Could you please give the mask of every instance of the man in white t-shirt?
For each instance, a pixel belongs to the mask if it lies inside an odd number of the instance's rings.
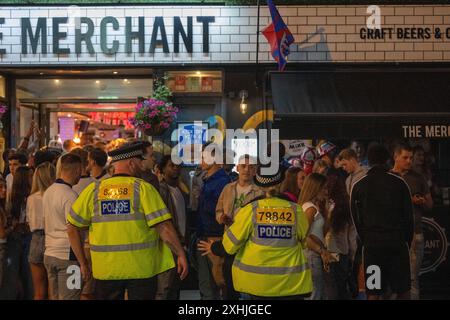
[[[233,220],[235,212],[258,197],[262,196],[263,192],[254,184],[253,179],[256,173],[256,159],[248,155],[244,155],[239,158],[237,166],[237,171],[239,174],[238,180],[227,185],[225,187],[220,195],[216,209],[216,218],[217,222],[226,226],[230,225]]]
[[[263,196],[264,194],[260,188],[254,184],[253,179],[256,174],[257,160],[247,154],[245,154],[239,158],[237,166],[237,172],[239,173],[238,180],[229,184],[227,184],[220,195],[216,208],[216,219],[219,224],[224,224],[227,229],[232,223],[236,212],[243,207],[257,198]],[[224,260],[223,271],[223,278],[224,276],[226,286],[222,289],[222,298],[226,300],[237,300],[240,294],[234,291],[231,272],[231,268],[234,261],[234,256],[226,256]]]
[[[79,267],[76,258],[72,252],[67,232],[67,222],[66,218],[69,213],[72,206],[78,196],[76,192],[72,190],[72,186],[77,184],[81,175],[81,160],[79,156],[69,153],[61,156],[61,171],[60,178],[56,180],[54,184],[47,189],[43,196],[43,206],[45,226],[45,241],[44,264],[48,273],[49,295],[51,300],[78,300],[81,292],[81,279]],[[69,282],[69,277],[72,277]]]
[[[350,149],[345,149],[341,151],[338,157],[339,158],[342,169],[348,173],[348,176],[345,181],[346,189],[349,196],[352,188],[355,183],[367,174],[367,170],[364,166],[363,168],[358,161],[357,154],[354,150],[349,148]]]
[[[96,181],[96,179],[92,177],[88,174],[88,152],[84,150],[81,148],[74,148],[70,153],[74,154],[79,156],[81,160],[81,176],[79,182],[71,188],[79,195],[90,183],[92,183]]]
[[[80,195],[82,191],[92,183],[98,180],[89,174],[90,167],[88,158],[89,152],[81,148],[75,148],[69,153],[74,154],[79,156],[81,160],[81,176],[79,182],[71,188],[79,195]],[[80,298],[80,300],[94,300],[95,284],[95,279],[91,278],[83,283],[83,286]],[[88,229],[84,233],[85,241],[84,248],[86,257],[87,257],[90,268],[91,266],[91,260],[89,240],[88,233]],[[94,170],[96,175],[98,174],[98,170]],[[98,149],[99,150],[104,153],[102,150]],[[104,167],[102,165],[101,169]],[[106,160],[106,153],[105,158]]]
[[[106,152],[99,148],[95,148],[91,150],[90,150],[88,154],[88,158],[87,160],[88,162],[87,169],[90,173],[91,177],[97,180],[102,180],[110,177],[110,176],[105,168],[105,166],[107,162],[108,157],[106,153]]]

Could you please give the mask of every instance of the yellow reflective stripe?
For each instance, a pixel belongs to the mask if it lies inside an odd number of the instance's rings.
[[[233,244],[237,246],[238,245],[242,242],[240,241],[239,241],[231,231],[229,228],[226,232],[226,235]]]
[[[144,214],[140,212],[136,212],[132,214],[120,214],[102,215],[98,215],[93,217],[92,219],[92,223],[110,222],[123,221],[131,221],[144,220]]]
[[[90,221],[86,220],[81,217],[76,213],[74,212],[72,208],[71,208],[69,212],[69,216],[77,223],[84,226],[88,226],[90,223]]]
[[[90,249],[91,251],[98,252],[110,252],[129,251],[140,250],[144,249],[153,248],[157,246],[158,244],[158,240],[154,241],[153,241],[141,243],[127,244],[117,245],[93,245],[91,242]]]
[[[272,275],[282,275],[294,273],[300,273],[305,271],[309,268],[308,264],[304,264],[299,266],[285,267],[272,267],[254,266],[245,264],[236,259],[233,265],[243,271],[252,273]]]
[[[146,221],[151,221],[161,217],[169,212],[167,208],[162,208],[164,209],[161,209],[152,213],[145,215],[145,218],[148,220]]]

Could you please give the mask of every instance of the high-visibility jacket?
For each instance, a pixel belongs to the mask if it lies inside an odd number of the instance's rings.
[[[232,269],[233,284],[236,291],[259,296],[278,297],[309,294],[312,290],[312,276],[304,252],[304,242],[308,229],[308,221],[300,205],[274,197],[252,202],[238,211],[231,226],[225,233],[222,243],[228,254],[236,254],[235,260]]]
[[[89,227],[89,236],[92,264],[93,278],[101,280],[117,280],[150,278],[175,266],[172,254],[167,245],[163,243],[153,226],[163,221],[171,219],[171,215],[168,211],[159,194],[153,186],[138,178],[122,175],[118,175],[107,179],[90,184],[80,195],[73,205],[70,213],[67,217],[68,222],[78,227]]]

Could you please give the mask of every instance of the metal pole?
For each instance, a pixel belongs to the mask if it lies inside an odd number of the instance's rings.
[[[258,91],[259,88],[258,74],[259,68],[259,40],[260,16],[260,0],[257,0],[257,19],[256,38],[256,59],[255,78],[255,86]]]

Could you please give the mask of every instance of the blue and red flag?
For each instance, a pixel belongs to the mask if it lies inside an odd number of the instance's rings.
[[[271,53],[273,57],[277,62],[279,71],[283,71],[287,63],[286,59],[290,52],[289,49],[290,44],[294,43],[294,38],[287,26],[280,15],[272,0],[266,0],[271,14],[272,23],[262,30],[263,35],[265,36],[269,43],[271,47]]]

